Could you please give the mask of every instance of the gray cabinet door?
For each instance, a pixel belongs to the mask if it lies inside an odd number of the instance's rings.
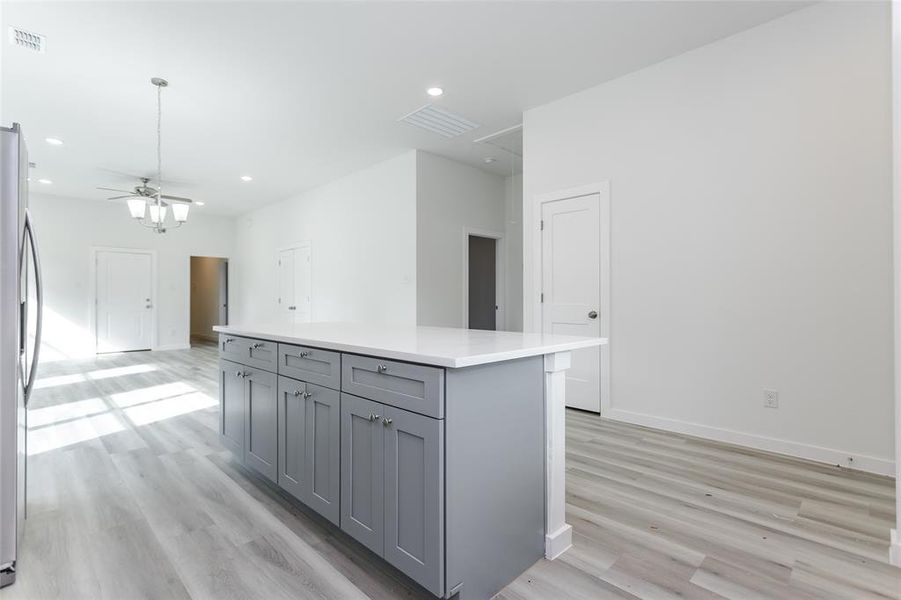
[[[308,383],[304,385],[307,392],[306,408],[305,463],[305,474],[307,489],[303,500],[310,507],[335,524],[339,525],[340,515],[340,395],[338,391],[321,386]]]
[[[384,535],[384,462],[383,447],[384,433],[381,421],[385,407],[379,403],[341,393],[341,528],[378,555],[383,555]]]
[[[243,461],[244,447],[245,423],[244,380],[242,376],[244,369],[242,365],[225,360],[219,360],[220,439],[221,444]]]
[[[385,461],[385,518],[384,558],[434,594],[443,594],[444,544],[443,530],[444,516],[444,439],[444,422],[407,411],[386,407],[382,421],[385,437],[384,447]]]
[[[306,472],[306,401],[303,395],[306,390],[306,384],[284,377],[278,377],[278,471],[277,484],[299,500],[305,501],[308,484]]]
[[[245,367],[245,432],[244,461],[246,466],[253,468],[274,482],[277,481],[278,430],[277,425],[277,378],[275,374],[255,368]]]

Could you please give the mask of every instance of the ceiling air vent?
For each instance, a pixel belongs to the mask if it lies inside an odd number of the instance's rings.
[[[16,46],[39,53],[44,53],[46,48],[46,37],[40,34],[13,27],[9,27],[9,38],[10,44]]]
[[[448,138],[453,138],[479,127],[481,125],[430,104],[422,107],[402,117],[398,120],[438,134]]]

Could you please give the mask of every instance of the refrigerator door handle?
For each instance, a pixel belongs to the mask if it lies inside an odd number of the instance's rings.
[[[24,403],[27,407],[35,381],[42,336],[43,318],[43,286],[42,273],[35,233],[30,211],[26,207],[25,212],[24,233],[20,258],[20,274],[24,264],[26,237],[30,247],[35,273],[35,289],[37,306],[33,356],[30,365],[28,376],[25,380],[23,371]],[[27,323],[23,323],[22,336],[26,336]],[[20,368],[25,369],[20,364]]]

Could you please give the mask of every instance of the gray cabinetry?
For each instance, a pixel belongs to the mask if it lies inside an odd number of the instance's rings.
[[[342,361],[342,391],[375,400],[382,403],[437,418],[444,417],[444,370],[439,368],[379,359],[370,357],[345,354]]]
[[[227,360],[220,359],[219,363],[220,443],[233,453],[243,458],[245,429],[244,418],[245,414],[244,381],[243,376],[244,366]]]
[[[340,513],[339,493],[340,489],[340,396],[338,391],[280,376],[278,389],[278,485],[337,525]]]
[[[278,344],[278,373],[282,375],[334,389],[340,389],[341,375],[340,369],[341,355],[335,352],[307,347],[284,344]]]
[[[219,335],[219,349],[221,358],[231,360],[245,365],[252,366],[272,372],[277,372],[277,354],[278,344],[274,342],[223,334]]]
[[[435,594],[440,595],[443,589],[444,545],[443,443],[444,421],[346,394],[342,394],[342,471],[341,526],[345,531]]]
[[[245,384],[245,431],[244,440],[245,446],[244,461],[247,466],[256,470],[273,481],[277,481],[277,459],[278,455],[277,436],[277,380],[275,374],[253,368],[245,368],[244,380]]]
[[[385,531],[384,558],[433,593],[438,595],[442,589],[444,561],[444,478],[443,474],[444,456],[444,421],[385,406],[383,422],[385,438],[384,447],[384,477],[385,481],[384,522]]]
[[[384,433],[381,421],[384,405],[346,394],[341,394],[341,528],[375,553],[382,555],[384,542],[384,492],[383,461]]]

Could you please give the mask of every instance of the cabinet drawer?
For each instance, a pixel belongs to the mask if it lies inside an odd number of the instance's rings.
[[[435,418],[444,418],[444,370],[439,368],[348,354],[343,354],[342,359],[342,391]]]
[[[340,353],[313,348],[284,344],[278,344],[278,374],[335,389],[340,389],[340,371],[341,357]]]
[[[220,334],[219,343],[220,357],[226,359],[272,372],[276,372],[278,343],[250,338]]]

